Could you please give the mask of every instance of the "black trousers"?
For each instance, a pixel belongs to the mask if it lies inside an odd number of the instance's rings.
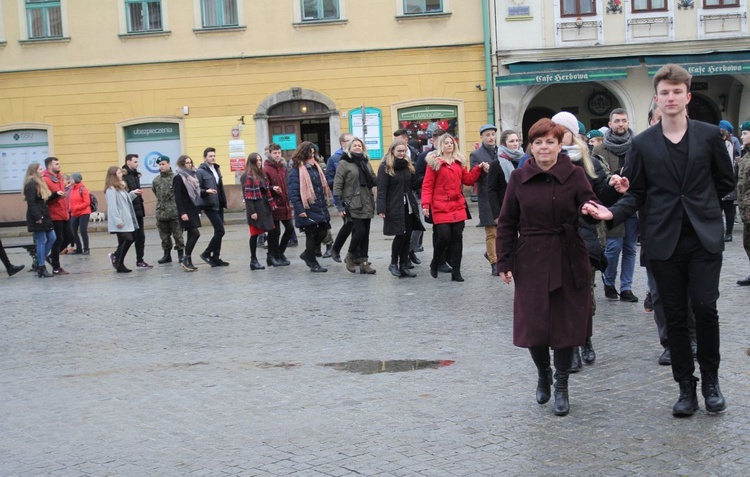
[[[268,236],[267,240],[268,246],[268,251],[270,255],[275,257],[277,253],[284,253],[294,232],[293,221],[290,219],[286,220],[274,220],[274,229],[267,232]],[[284,232],[282,236],[280,227],[283,223],[284,228]]]
[[[63,246],[70,237],[67,231],[69,229],[69,225],[68,221],[57,221],[53,221],[53,227],[56,235],[56,239],[50,252],[49,259],[54,270],[60,269],[60,252]],[[44,266],[43,262],[40,266]]]
[[[367,257],[369,254],[369,238],[371,219],[352,218],[351,220],[353,224],[353,230],[348,251],[353,254],[355,258]]]
[[[319,249],[330,227],[328,223],[321,223],[302,228],[301,230],[305,233],[306,240],[304,256],[307,262],[316,262],[316,253]]]
[[[440,263],[443,257],[447,257],[452,267],[460,267],[462,259],[463,233],[465,225],[464,221],[452,223],[435,224],[433,228],[436,233],[436,237],[432,259]]]
[[[340,252],[343,248],[346,241],[349,237],[353,230],[354,226],[352,219],[345,219],[343,224],[336,236],[332,249]]]
[[[734,223],[736,215],[736,207],[733,200],[721,200],[721,207],[724,213],[725,217],[725,234],[730,235],[733,233]]]
[[[89,214],[85,214],[78,217],[73,217],[71,220],[71,224],[73,232],[75,246],[78,251],[89,250],[89,242],[88,227],[90,216]],[[79,229],[80,231],[80,238],[79,235]],[[83,241],[81,244],[81,238]]]
[[[404,267],[409,259],[409,253],[411,246],[411,237],[414,221],[414,217],[408,212],[408,206],[404,205],[405,223],[405,234],[395,236],[392,243],[391,258],[391,264],[399,264]]]
[[[710,253],[705,249],[692,228],[683,228],[673,255],[668,260],[650,260],[650,267],[656,282],[663,305],[667,324],[669,348],[671,353],[673,377],[676,381],[695,380],[694,373],[695,367],[692,356],[688,314],[688,299],[690,299],[695,318],[697,349],[697,359],[702,373],[717,373],[720,361],[720,342],[717,303],[719,295],[719,281],[722,263],[722,253]]]
[[[191,256],[195,246],[200,236],[200,232],[198,228],[190,228],[186,229],[187,233],[187,237],[185,247],[185,256]]]
[[[211,209],[203,209],[203,211],[211,223],[214,230],[213,235],[205,251],[206,254],[214,258],[219,258],[221,251],[222,239],[225,234],[224,221],[224,213],[222,208],[217,210]]]
[[[138,229],[134,233],[135,240],[136,260],[137,263],[144,261],[145,240],[144,217],[135,216],[138,224]]]

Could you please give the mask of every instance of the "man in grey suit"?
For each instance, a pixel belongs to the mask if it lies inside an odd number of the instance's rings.
[[[722,213],[719,200],[734,188],[735,181],[730,161],[726,160],[726,149],[716,126],[687,119],[687,106],[691,98],[690,89],[691,75],[679,65],[669,64],[662,67],[654,77],[655,101],[662,112],[662,121],[634,138],[624,171],[625,180],[613,179],[616,188],[629,184],[628,192],[609,210],[594,204],[585,204],[583,212],[604,220],[611,220],[610,225],[620,224],[645,204],[646,216],[645,236],[648,244],[646,254],[664,305],[672,363],[673,378],[679,383],[680,394],[672,413],[677,417],[691,416],[698,408],[695,371],[688,327],[688,297],[691,301],[696,321],[697,357],[700,368],[703,394],[707,412],[721,412],[727,408],[719,386],[720,340],[717,306],[719,282],[724,247]]]

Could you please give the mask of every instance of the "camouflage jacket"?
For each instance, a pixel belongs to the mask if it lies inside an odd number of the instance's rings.
[[[739,165],[737,177],[737,181],[738,203],[743,223],[750,224],[750,153],[743,156],[739,161]]]
[[[152,182],[152,189],[156,199],[156,210],[155,215],[157,220],[163,221],[174,220],[178,219],[178,213],[174,195],[173,184],[174,173],[170,169],[168,172],[159,174],[159,176],[155,177]]]

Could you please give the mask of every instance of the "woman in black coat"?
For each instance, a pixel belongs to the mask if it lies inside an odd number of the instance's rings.
[[[188,232],[185,248],[185,255],[182,264],[183,270],[190,272],[198,269],[192,263],[191,254],[200,236],[199,228],[201,227],[200,212],[198,207],[201,203],[200,189],[192,159],[186,155],[181,155],[176,162],[176,174],[173,180],[173,189],[181,227]]]
[[[56,236],[47,203],[53,196],[42,176],[44,169],[39,163],[33,162],[27,168],[24,179],[24,198],[27,203],[27,212],[26,216],[28,231],[33,233],[36,247],[37,272],[39,277],[49,278],[55,276],[46,270],[45,261],[56,240]]]
[[[397,139],[392,143],[379,168],[377,176],[377,212],[384,221],[383,234],[394,236],[391,253],[391,262],[389,270],[395,277],[417,277],[407,268],[409,260],[410,238],[413,230],[425,230],[419,219],[419,205],[413,191],[416,184],[416,179],[414,167],[407,156],[407,143],[401,139]]]

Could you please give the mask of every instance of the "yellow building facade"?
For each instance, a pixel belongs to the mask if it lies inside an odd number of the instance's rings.
[[[227,183],[232,185],[245,157],[276,139],[288,151],[305,139],[316,143],[324,156],[338,149],[338,134],[350,131],[361,134],[363,106],[367,125],[366,143],[374,159],[390,144],[393,130],[404,127],[425,145],[431,129],[440,124],[455,132],[464,148],[478,141],[478,129],[488,119],[481,2],[433,1],[391,0],[355,1],[165,0],[138,1],[52,0],[48,1],[0,0],[0,222],[22,221],[26,214],[18,191],[27,164],[54,155],[60,159],[64,173],[81,172],[89,189],[101,191],[107,167],[122,164],[126,153],[138,152],[145,185],[158,173],[153,159],[160,153],[175,158],[184,152],[200,163],[204,147],[215,147]],[[242,206],[238,191],[230,190],[231,207]],[[146,194],[147,212],[153,208],[153,198]]]

